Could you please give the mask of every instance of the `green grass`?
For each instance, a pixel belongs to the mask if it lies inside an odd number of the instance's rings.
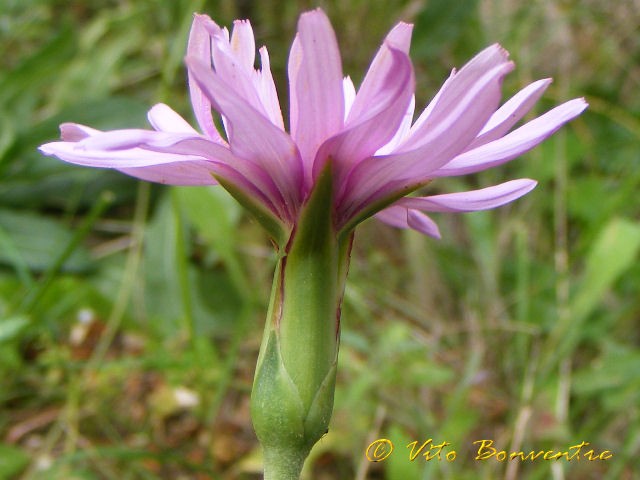
[[[334,415],[329,434],[315,447],[305,473],[307,479],[555,479],[633,479],[640,470],[640,262],[640,205],[637,194],[640,186],[640,37],[636,34],[640,13],[632,1],[517,2],[509,0],[397,2],[353,0],[321,2],[333,21],[342,50],[344,69],[358,84],[384,33],[400,19],[416,23],[412,53],[418,83],[417,103],[424,106],[453,66],[459,66],[485,45],[498,41],[509,50],[518,68],[505,81],[505,97],[536,78],[555,77],[537,112],[572,97],[586,96],[591,109],[539,148],[506,166],[464,178],[438,180],[429,186],[429,192],[458,191],[521,177],[537,178],[539,185],[529,196],[494,212],[436,216],[444,236],[440,242],[369,221],[358,228],[344,302],[339,374]],[[286,104],[286,60],[298,13],[315,5],[307,2],[220,2],[4,0],[0,16],[0,479],[260,479],[260,459],[247,408],[275,258],[266,236],[220,188],[171,188],[140,183],[117,173],[70,166],[39,154],[35,147],[57,137],[57,124],[70,120],[100,128],[144,127],[146,108],[162,100],[192,120],[182,60],[193,10],[207,13],[226,26],[235,18],[251,18],[259,45],[267,44],[281,100]],[[561,450],[586,440],[598,452],[614,452],[609,461],[476,462],[474,440],[492,439],[496,448],[510,451]],[[457,455],[453,462],[409,458],[408,443],[450,442]],[[364,455],[367,446],[378,437],[392,439],[396,449],[385,462],[369,463]]]

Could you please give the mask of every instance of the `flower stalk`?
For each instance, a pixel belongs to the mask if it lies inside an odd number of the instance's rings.
[[[340,308],[348,267],[352,235],[338,238],[331,209],[332,195],[331,168],[329,164],[324,170],[301,213],[299,221],[277,263],[263,339],[256,369],[251,401],[251,413],[255,430],[264,452],[265,479],[298,479],[304,462],[314,444],[328,431],[333,405],[339,340]]]

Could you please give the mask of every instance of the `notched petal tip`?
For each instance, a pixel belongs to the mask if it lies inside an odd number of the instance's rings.
[[[66,142],[77,142],[96,134],[101,133],[99,130],[79,124],[67,122],[60,125],[59,128],[62,140]]]
[[[567,115],[567,120],[570,120],[581,114],[585,109],[589,107],[588,103],[584,97],[580,97],[568,101],[556,107],[548,112],[561,111],[565,115]]]
[[[215,24],[215,23],[208,14],[201,14],[196,12],[193,16],[194,16],[194,21],[196,21],[202,25],[203,26],[207,25],[208,24]]]
[[[509,61],[504,64],[504,75],[508,74],[509,73],[515,69],[515,64],[513,61]]]
[[[77,128],[76,124],[70,123],[64,123],[59,126],[60,136],[63,141],[67,141],[72,142],[81,140],[89,135],[83,133]]]
[[[388,42],[394,45],[399,49],[403,51],[408,54],[410,48],[411,40],[413,29],[413,25],[408,23],[400,22],[394,26],[384,39],[383,44]]]
[[[205,14],[194,13],[194,19],[192,25],[192,32],[194,32],[194,29],[207,34],[213,37],[219,36],[224,34],[223,29],[214,21],[207,15]]]
[[[255,58],[255,41],[253,29],[249,20],[235,20],[233,23],[233,29],[231,34],[230,43],[231,50],[235,55],[238,60],[247,70],[253,70]]]
[[[297,31],[299,32],[306,28],[311,28],[315,24],[316,26],[320,24],[322,27],[330,29],[333,33],[330,20],[327,14],[320,7],[316,8],[316,9],[304,12],[300,16],[297,25]]]
[[[495,43],[491,45],[485,50],[493,50],[500,55],[505,59],[509,58],[510,55],[509,51],[505,49],[502,45],[498,43]]]
[[[402,21],[400,21],[394,26],[394,30],[396,28],[408,28],[413,29],[415,24]]]
[[[300,21],[303,17],[308,18],[306,17],[311,17],[316,15],[320,15],[328,19],[327,15],[321,7],[316,7],[315,9],[306,11],[301,14],[299,19]]]

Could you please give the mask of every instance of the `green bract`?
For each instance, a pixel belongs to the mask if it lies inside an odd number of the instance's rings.
[[[331,165],[327,164],[301,213],[300,220],[279,260],[276,270],[265,331],[255,376],[251,405],[253,424],[266,456],[273,458],[265,466],[276,464],[276,468],[297,465],[298,474],[311,447],[327,432],[332,413],[339,339],[340,305],[348,268],[351,234],[339,241],[332,217]],[[287,478],[283,472],[266,469],[264,479]]]

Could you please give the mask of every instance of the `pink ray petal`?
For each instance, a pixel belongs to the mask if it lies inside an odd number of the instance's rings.
[[[296,33],[291,45],[288,61],[287,71],[289,82],[289,131],[293,132],[297,127],[299,112],[298,104],[297,83],[298,75],[302,65],[303,54],[299,33]]]
[[[401,51],[408,56],[413,26],[412,25],[401,22],[392,29],[386,37],[382,45],[374,57],[359,89],[352,105],[350,109],[346,124],[356,121],[357,123],[359,117],[376,105],[376,100],[389,82],[388,76],[397,61],[392,54],[392,49]]]
[[[206,64],[210,65],[212,60],[211,49],[211,41],[209,30],[219,28],[207,15],[203,15],[195,14],[189,37],[187,49],[187,56],[197,58]],[[203,133],[213,140],[219,143],[224,143],[224,142],[214,123],[210,103],[192,76],[188,71],[188,80],[190,93],[190,97],[195,117]]]
[[[140,146],[162,147],[171,145],[181,140],[189,138],[198,138],[201,136],[197,132],[189,133],[178,133],[139,129],[124,129],[104,132],[100,132],[79,141],[75,145],[76,150],[98,150],[107,151],[131,149]]]
[[[386,155],[392,153],[397,147],[401,143],[406,139],[409,134],[415,110],[415,95],[412,95],[409,105],[404,115],[396,133],[390,141],[375,152],[375,155]]]
[[[347,118],[356,96],[356,92],[355,87],[349,75],[343,78],[344,107],[345,106],[344,116],[345,122]]]
[[[234,90],[236,94],[247,102],[256,110],[266,117],[269,117],[260,98],[254,81],[255,75],[254,67],[246,68],[246,59],[239,58],[237,54],[233,52],[227,40],[221,35],[213,36],[212,54],[216,74],[220,80],[226,83],[228,88]]]
[[[350,173],[344,190],[347,194],[341,200],[341,211],[339,217],[344,218],[352,216],[367,204],[374,202],[384,197],[392,197],[397,189],[405,189],[407,183],[419,184],[427,179],[433,171],[441,167],[462,151],[475,137],[499,102],[502,79],[514,66],[509,62],[503,62],[483,74],[469,87],[465,81],[466,91],[453,94],[457,98],[462,95],[458,102],[444,115],[438,115],[434,109],[433,117],[439,116],[441,121],[433,124],[430,130],[421,129],[413,133],[411,139],[421,131],[428,140],[418,142],[414,140],[412,144],[421,145],[413,150],[406,151],[403,144],[401,150],[390,155],[372,157],[355,166]],[[445,100],[446,92],[442,96],[441,102]],[[458,90],[452,83],[451,89]]]
[[[225,116],[230,126],[229,131],[230,147],[233,154],[255,163],[271,176],[282,197],[282,204],[290,213],[290,219],[295,218],[295,213],[300,204],[302,183],[302,166],[297,148],[288,135],[277,127],[268,119],[253,108],[211,70],[196,59],[187,58],[186,62],[194,77],[215,108]]]
[[[76,142],[83,139],[101,132],[101,131],[90,127],[79,124],[71,123],[64,123],[60,125],[61,137],[63,141],[68,142]]]
[[[255,61],[255,54],[256,48],[253,30],[249,21],[247,20],[235,20],[230,40],[230,45],[232,50],[244,69],[249,70],[253,70]]]
[[[132,168],[120,168],[119,171],[133,177],[143,180],[162,184],[180,186],[192,186],[215,185],[218,183],[213,176],[216,170],[208,161],[194,161],[188,162],[171,163],[151,166]]]
[[[529,179],[517,179],[493,186],[477,190],[424,197],[407,197],[398,201],[395,205],[432,212],[467,212],[491,209],[504,205],[528,193],[537,185],[536,181]]]
[[[255,54],[255,42],[249,21],[236,21],[230,42],[226,39],[225,35],[216,35],[212,37],[213,41],[212,53],[215,70],[219,77],[224,81],[252,106],[266,117],[280,129],[284,131],[284,124],[277,94],[270,69],[270,62],[268,52],[265,47],[260,48],[261,70],[254,70]]]
[[[101,150],[94,150],[78,147],[76,142],[51,142],[40,146],[39,149],[43,154],[55,156],[67,162],[85,166],[101,168],[114,168],[118,169],[154,166],[172,163],[187,163],[195,161],[207,161],[201,157],[195,155],[189,156],[149,151],[141,148],[133,148],[109,151]]]
[[[376,150],[389,141],[396,133],[405,115],[410,102],[415,83],[411,63],[408,57],[404,52],[394,49],[389,49],[393,62],[384,66],[386,75],[384,82],[378,84],[377,96],[371,98],[369,108],[358,117],[353,117],[342,132],[326,141],[320,148],[317,155],[313,173],[315,177],[319,174],[328,158],[332,159],[334,163],[334,177],[337,185],[344,185],[343,179],[351,166],[374,154]],[[338,198],[342,192],[337,192]]]
[[[198,134],[189,123],[176,112],[167,105],[162,103],[160,103],[153,106],[149,111],[147,115],[149,122],[156,131],[190,133],[196,135]]]
[[[430,116],[438,102],[443,93],[448,90],[450,84],[457,72],[456,68],[453,68],[450,73],[449,77],[445,81],[439,90],[422,112],[411,127],[409,134],[407,138],[411,136],[415,132],[421,128]]]
[[[480,132],[475,140],[469,145],[468,149],[472,149],[501,137],[505,134],[527,113],[540,98],[546,89],[551,84],[552,79],[548,78],[534,82],[523,89],[506,102],[494,113]]]
[[[505,74],[499,75],[498,87],[492,91],[493,97],[487,93],[480,103],[485,110],[486,120],[478,129],[479,132],[494,111],[501,96],[500,90],[502,77],[514,68],[513,63],[508,61],[508,53],[499,44],[494,44],[479,53],[458,71],[453,73],[445,83],[432,102],[433,106],[429,106],[418,119],[407,140],[397,151],[409,151],[422,146],[431,141],[435,135],[456,128],[456,111],[470,91],[477,88],[481,80],[491,72],[496,72],[506,68]]]
[[[437,225],[432,219],[425,214],[416,210],[394,205],[383,210],[375,214],[375,218],[394,227],[404,229],[411,228],[419,232],[434,238],[440,239],[441,235]]]
[[[291,135],[298,146],[303,161],[305,176],[305,185],[310,186],[312,168],[318,147],[326,140],[340,131],[343,125],[344,113],[343,77],[339,50],[335,34],[325,13],[319,9],[301,14],[298,24],[298,34],[294,43],[290,60],[290,95]]]
[[[287,208],[278,189],[270,175],[260,166],[249,160],[235,155],[227,148],[202,137],[188,137],[184,138],[176,138],[173,144],[167,141],[149,142],[145,144],[139,144],[146,150],[160,153],[181,155],[187,157],[195,156],[202,157],[215,163],[217,169],[213,172],[227,179],[239,189],[244,192],[246,196],[260,199],[274,213],[283,220],[290,221],[290,212]],[[246,182],[240,181],[236,178],[239,174]],[[232,168],[232,175],[227,174]],[[260,191],[258,196],[254,190]],[[246,183],[247,187],[242,187]]]
[[[261,203],[280,219],[287,221],[287,212],[282,203],[281,197],[271,178],[262,168],[248,160],[236,156],[227,148],[204,138],[200,137],[184,139],[168,146],[146,147],[155,149],[152,153],[160,153],[185,157],[200,156],[213,163],[212,172],[241,191],[257,205]]]
[[[282,196],[270,175],[260,166],[250,160],[237,156],[227,148],[203,138],[187,138],[170,145],[154,146],[146,145],[146,147],[156,151],[188,156],[197,155],[230,167],[236,171],[259,189],[263,195],[279,214],[282,218],[286,218],[287,211],[282,201]]]
[[[281,196],[270,177],[258,166],[247,160],[234,156],[228,148],[199,136],[191,136],[168,134],[152,131],[129,131],[99,132],[78,142],[53,142],[41,146],[39,150],[48,155],[54,155],[62,160],[79,165],[102,168],[113,168],[141,179],[174,185],[204,185],[217,183],[211,174],[218,175],[245,192],[247,196],[257,199],[265,205],[280,218],[286,219],[288,212],[282,208]]]
[[[433,173],[434,177],[459,175],[473,173],[499,165],[517,157],[533,148],[551,135],[567,122],[581,114],[588,105],[582,98],[571,100],[560,105],[513,131],[505,136],[459,155]]]
[[[350,77],[343,77],[338,43],[327,16],[319,9],[301,14],[288,61],[290,134],[286,132],[266,47],[259,48],[261,69],[255,68],[256,44],[250,21],[236,19],[231,34],[205,15],[195,15],[189,38],[186,61],[193,109],[203,136],[166,104],[156,104],[147,114],[153,130],[130,129],[102,132],[80,124],[61,124],[62,141],[41,145],[41,151],[71,163],[118,170],[141,179],[167,184],[196,185],[219,183],[256,217],[280,246],[285,244],[319,175],[330,160],[333,188],[331,217],[340,236],[371,215],[400,228],[411,228],[439,239],[438,227],[423,211],[452,212],[474,211],[501,206],[529,192],[536,185],[534,180],[520,179],[479,190],[423,197],[407,197],[439,176],[473,173],[506,162],[533,148],[586,108],[583,98],[570,101],[511,131],[541,97],[551,80],[544,79],[531,83],[499,107],[503,77],[515,67],[502,47],[496,44],[482,50],[459,70],[454,70],[412,126],[415,107],[413,70],[408,56],[413,26],[401,22],[386,35],[357,92]],[[227,135],[223,139],[215,124],[212,109],[218,112]]]
[[[272,123],[280,129],[284,131],[284,124],[278,96],[270,68],[270,60],[266,47],[261,47],[259,51],[261,62],[261,71],[257,72],[257,87],[261,101],[268,116]]]

